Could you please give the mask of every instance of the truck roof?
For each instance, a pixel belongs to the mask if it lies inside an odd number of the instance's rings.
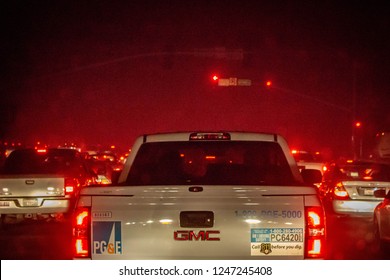
[[[215,137],[208,140],[218,140],[217,138],[218,136],[223,137],[224,134],[230,139],[219,139],[222,140],[243,140],[250,141],[248,140],[259,141],[271,141],[275,142],[284,141],[283,137],[277,134],[273,133],[247,132],[232,131],[190,131],[186,132],[170,132],[150,134],[146,134],[137,138],[141,139],[142,138],[144,142],[165,141],[189,141],[191,134],[194,138],[196,134],[198,137],[198,139],[191,139],[193,140],[202,140],[199,137],[207,135],[214,135]],[[202,139],[203,140],[207,139]]]

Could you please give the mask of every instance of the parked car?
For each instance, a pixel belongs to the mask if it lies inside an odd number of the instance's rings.
[[[385,199],[377,205],[374,211],[373,219],[374,237],[375,243],[379,250],[382,256],[390,257],[390,192],[388,191],[386,192],[383,188],[374,192],[374,196]]]
[[[323,180],[319,189],[325,208],[330,215],[334,217],[361,217],[372,218],[375,207],[384,199],[374,196],[375,190],[383,190],[388,192],[390,189],[390,164],[382,162],[358,160],[350,160],[342,163],[333,163],[329,165],[327,170],[323,175]]]

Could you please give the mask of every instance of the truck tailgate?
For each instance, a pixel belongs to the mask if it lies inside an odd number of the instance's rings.
[[[205,186],[199,187],[178,186],[172,187],[154,187],[147,188],[130,187],[110,189],[102,187],[101,192],[105,196],[84,196],[86,205],[89,198],[92,206],[92,235],[91,246],[93,259],[197,259],[201,258],[216,259],[250,259],[259,258],[304,259],[305,223],[305,200],[316,195],[315,189],[304,187]]]
[[[37,176],[39,175],[29,176],[23,175],[23,177],[10,175],[1,177],[0,182],[0,213],[17,213],[23,209],[31,209],[43,206],[46,200],[55,199],[61,199],[65,197],[64,190],[64,177],[59,176],[47,175]],[[58,207],[58,205],[50,205],[46,203],[45,207],[48,212],[54,207]],[[14,211],[18,208],[17,212]]]

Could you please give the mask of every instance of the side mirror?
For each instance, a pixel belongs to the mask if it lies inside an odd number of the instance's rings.
[[[301,172],[302,177],[305,183],[312,185],[321,183],[322,181],[322,172],[316,169],[302,169]]]

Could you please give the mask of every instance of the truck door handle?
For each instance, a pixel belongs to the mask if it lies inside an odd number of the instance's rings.
[[[197,186],[192,186],[194,187],[189,187],[189,191],[192,192],[202,192],[203,191],[203,187]]]

